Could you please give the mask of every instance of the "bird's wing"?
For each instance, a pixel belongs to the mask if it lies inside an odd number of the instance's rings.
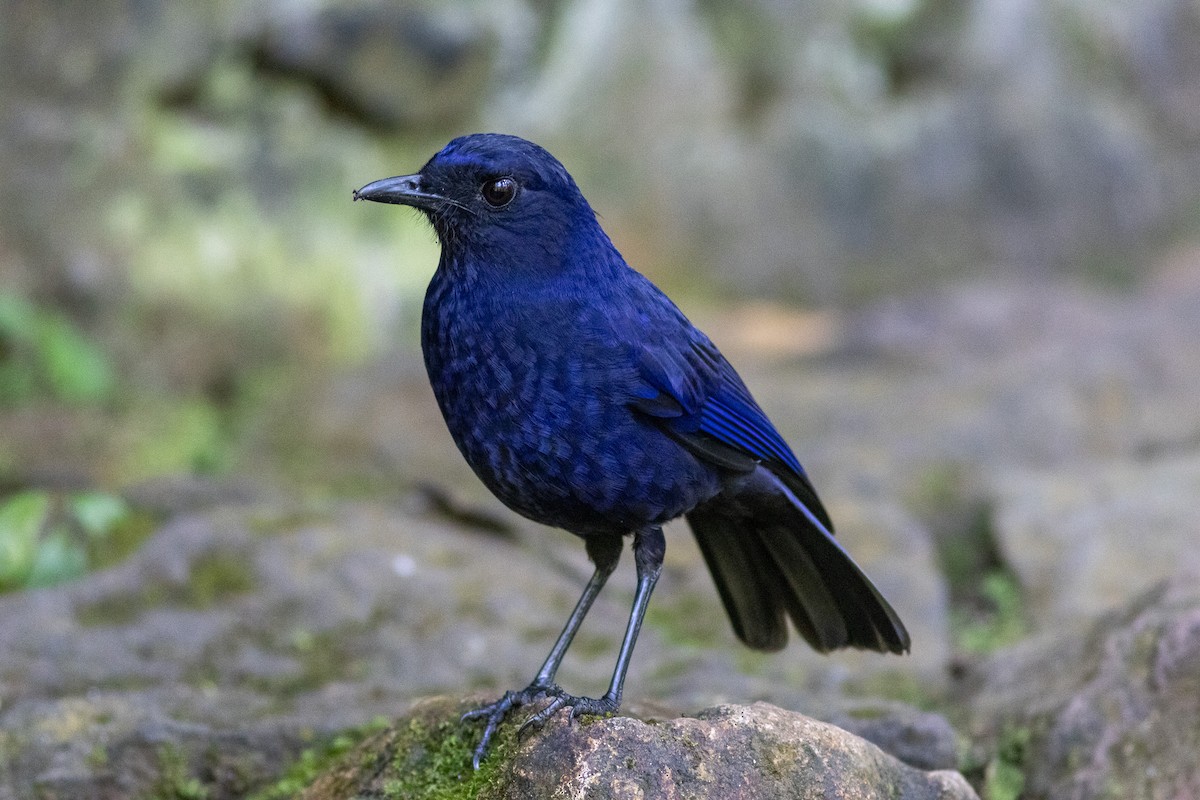
[[[630,405],[640,412],[655,418],[662,429],[701,458],[717,466],[737,472],[749,472],[762,463],[781,478],[831,533],[833,527],[808,478],[796,457],[753,398],[732,366],[703,334],[691,327],[686,347],[642,342],[637,350],[639,382]]]

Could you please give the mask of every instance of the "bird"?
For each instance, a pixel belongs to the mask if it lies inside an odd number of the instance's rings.
[[[788,622],[819,653],[846,647],[899,654],[910,651],[910,635],[895,611],[834,536],[833,525],[806,472],[728,360],[659,288],[627,264],[599,223],[596,214],[563,164],[538,144],[508,134],[480,133],[454,138],[416,173],[376,180],[353,192],[353,199],[408,206],[424,212],[440,244],[440,257],[423,302],[420,344],[432,389],[453,440],[480,480],[507,506],[524,517],[580,536],[594,568],[571,615],[531,683],[463,716],[463,721],[485,722],[472,762],[477,770],[497,729],[513,709],[546,701],[517,731],[540,727],[556,713],[607,715],[618,712],[634,646],[664,561],[664,523],[682,516],[690,527],[738,640],[754,650],[780,651],[788,640]],[[637,572],[635,595],[608,689],[598,699],[568,694],[556,682],[556,673],[580,625],[616,566],[628,535]]]

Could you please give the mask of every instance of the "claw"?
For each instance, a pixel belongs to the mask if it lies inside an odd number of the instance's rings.
[[[560,709],[567,704],[568,695],[559,694],[546,706],[530,716],[520,727],[517,732],[518,738],[523,737],[527,730],[535,730],[539,729]]]
[[[561,689],[552,684],[546,685],[532,684],[522,690],[508,691],[498,700],[482,707],[465,712],[460,718],[460,722],[467,722],[484,719],[486,723],[479,742],[473,753],[472,763],[473,769],[478,770],[486,754],[492,737],[509,712],[514,708],[529,704],[542,697],[548,695],[557,698],[562,694]],[[527,726],[522,725],[521,731]]]
[[[518,693],[514,691],[508,691],[498,700],[482,707],[465,712],[460,718],[460,723],[485,718],[490,718],[498,713],[502,718],[513,705]]]
[[[619,708],[619,701],[607,694],[599,698],[575,698],[576,702],[570,704],[571,708],[570,716],[572,720],[584,715],[608,716],[614,714]]]
[[[522,723],[517,732],[518,739],[528,732],[539,729],[563,708],[570,707],[569,719],[573,721],[581,715],[607,715],[615,713],[619,707],[619,698],[609,693],[599,698],[577,697],[563,692],[557,685],[546,685],[531,685],[522,690],[506,692],[499,700],[480,708],[465,712],[459,719],[463,722],[486,719],[486,724],[479,743],[474,752],[472,764],[477,771],[486,754],[491,738],[510,711],[517,707],[527,705],[543,697],[552,698],[548,704],[531,715]]]

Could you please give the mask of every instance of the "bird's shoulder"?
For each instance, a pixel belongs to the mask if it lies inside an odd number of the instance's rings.
[[[670,317],[676,329],[674,335],[645,338],[636,348],[640,382],[630,405],[638,412],[658,420],[663,429],[706,458],[734,468],[745,469],[758,462],[771,463],[802,479],[804,472],[795,455],[756,401],[737,371],[708,337],[698,329],[668,300],[672,312]]]

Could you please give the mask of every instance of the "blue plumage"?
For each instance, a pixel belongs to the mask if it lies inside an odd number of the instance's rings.
[[[633,645],[663,560],[662,523],[686,514],[738,637],[751,647],[778,650],[787,640],[787,618],[811,645],[821,651],[847,646],[902,653],[910,647],[907,633],[895,613],[832,536],[832,524],[801,465],[726,359],[662,292],[623,261],[565,168],[545,150],[517,137],[482,133],[453,140],[415,175],[379,180],[356,192],[354,198],[415,206],[429,216],[443,249],[422,310],[422,349],[435,395],[458,448],[479,477],[507,506],[532,519],[582,536],[597,571],[534,682],[471,715],[488,720],[475,763],[508,710],[547,695],[552,701],[525,724],[538,725],[565,705],[578,714],[616,711]],[[633,533],[638,591],[609,692],[596,699],[571,696],[554,684],[554,675],[575,631],[618,560],[623,536]]]

